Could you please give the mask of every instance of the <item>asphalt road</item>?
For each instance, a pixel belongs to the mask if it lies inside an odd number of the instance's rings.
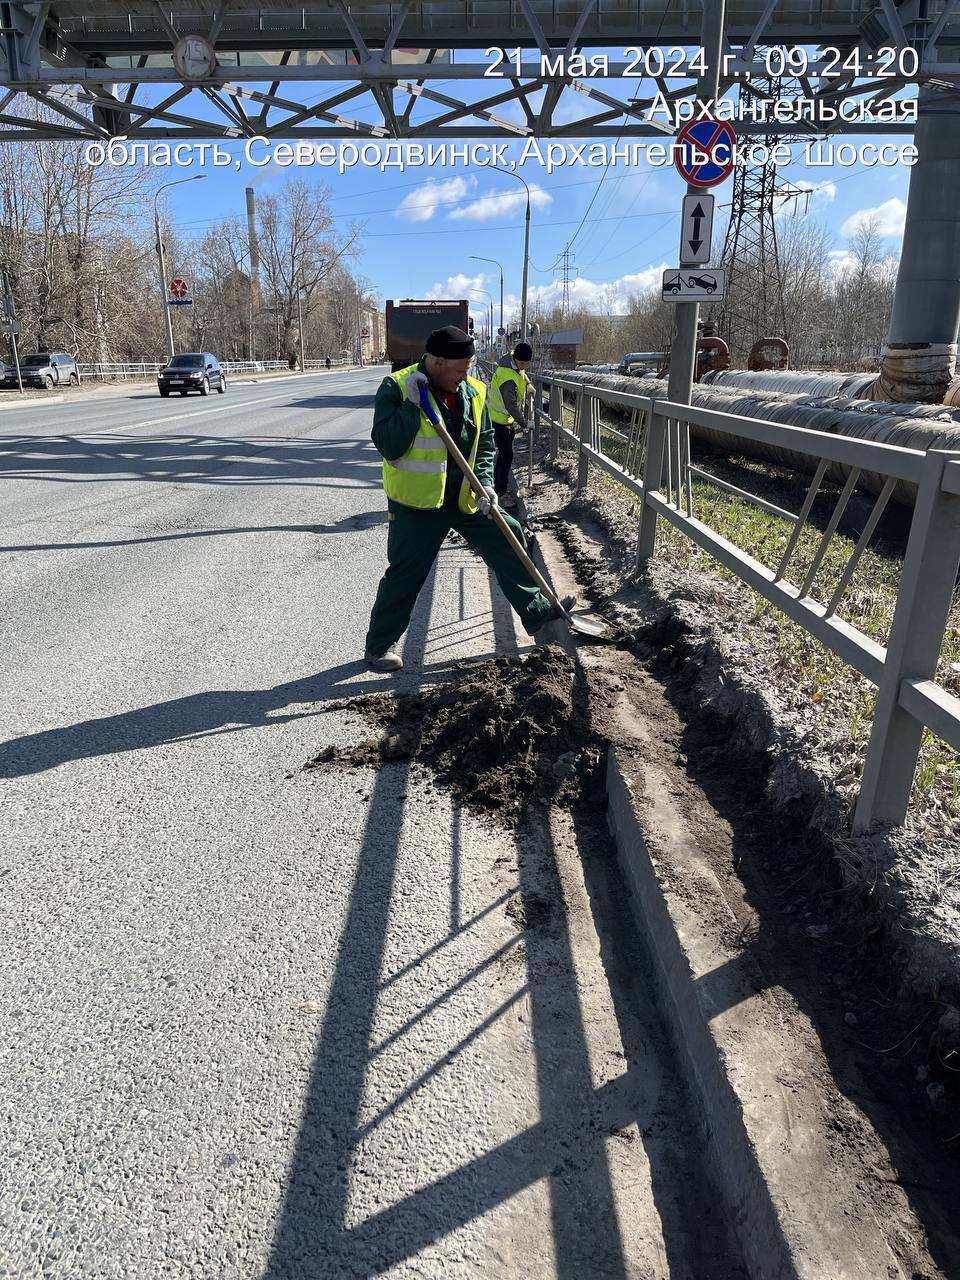
[[[677,1206],[690,1191],[669,1123],[672,1071],[644,1010],[634,1008],[629,1034],[609,992],[584,887],[563,889],[580,903],[581,959],[535,949],[505,910],[524,880],[512,837],[412,788],[405,766],[319,777],[297,772],[321,746],[363,731],[327,701],[394,685],[361,665],[363,632],[384,558],[385,504],[368,424],[379,370],[238,385],[222,397],[163,400],[143,389],[119,398],[6,412],[0,418],[0,595],[4,656],[0,902],[0,1276],[296,1280],[348,1276],[685,1276]],[[444,678],[458,657],[515,651],[522,643],[481,562],[448,543],[411,626],[401,684]]]

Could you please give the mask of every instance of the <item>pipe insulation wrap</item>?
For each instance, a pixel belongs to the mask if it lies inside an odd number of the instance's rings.
[[[819,396],[804,390],[778,393],[741,384],[757,379],[805,379],[811,375],[737,372],[713,375],[714,382],[695,384],[690,401],[695,406],[736,415],[922,451],[933,449],[960,451],[960,411],[940,404],[907,405],[829,394]],[[811,455],[745,439],[735,434],[691,425],[691,434],[723,452],[764,460],[801,473],[813,474],[819,460]],[[603,404],[625,410],[604,397],[604,392],[650,395],[660,399],[667,399],[667,383],[661,379],[638,379],[627,376],[600,375],[580,370],[561,372],[564,380],[593,388]],[[895,501],[913,506],[917,486],[900,480],[893,491]],[[887,477],[873,472],[862,472],[859,486],[879,495]],[[836,462],[829,467],[827,476],[841,485],[848,478],[850,468]]]

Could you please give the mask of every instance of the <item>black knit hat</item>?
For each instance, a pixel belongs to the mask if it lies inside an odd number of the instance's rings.
[[[470,358],[476,353],[473,339],[456,326],[448,325],[432,331],[427,340],[425,349],[427,354],[454,360]]]
[[[531,361],[533,356],[532,347],[526,342],[520,341],[515,347],[512,353],[514,360]]]

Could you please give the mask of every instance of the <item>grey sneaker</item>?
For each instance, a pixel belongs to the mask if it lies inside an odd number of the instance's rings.
[[[365,652],[364,659],[368,666],[376,671],[391,672],[402,669],[403,661],[396,652],[389,650],[380,654]]]

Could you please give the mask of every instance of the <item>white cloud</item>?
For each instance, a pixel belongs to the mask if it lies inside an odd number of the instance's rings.
[[[826,266],[829,274],[836,276],[841,276],[855,267],[855,257],[849,250],[831,250],[828,255]]]
[[[579,309],[583,308],[598,314],[612,310],[613,314],[627,315],[629,298],[659,287],[663,273],[670,264],[663,262],[634,273],[629,273],[610,280],[595,280],[579,276],[569,282],[570,307]],[[499,320],[499,275],[480,273],[474,276],[459,273],[433,285],[423,296],[432,299],[469,298],[474,315],[486,310],[488,304],[478,291],[483,289],[493,297],[495,322]],[[563,292],[562,280],[555,280],[545,285],[530,285],[528,302],[531,308],[538,304],[547,309],[561,304]],[[518,293],[506,292],[504,298],[504,318],[510,324],[518,318],[521,310],[521,300]]]
[[[467,196],[474,185],[474,181],[463,177],[456,177],[447,180],[427,183],[422,187],[404,197],[397,208],[397,216],[413,222],[424,222],[432,219],[438,206],[451,203]]]
[[[448,276],[445,282],[437,282],[424,294],[425,298],[435,300],[469,298],[471,294],[483,289],[488,292],[492,292],[485,282],[486,278],[483,271],[471,276],[461,273],[452,276]],[[483,299],[477,299],[477,305],[483,305]]]
[[[627,314],[629,298],[659,286],[663,272],[669,264],[665,262],[658,265],[652,265],[639,272],[626,274],[611,280],[597,281],[583,277],[578,277],[570,281],[569,288],[570,303],[572,308],[583,308],[596,313],[606,312],[609,308],[615,314]],[[531,301],[537,301],[547,308],[558,305],[563,301],[563,281],[555,280],[546,285],[533,287],[530,291]]]
[[[514,213],[526,208],[526,196],[522,187],[515,190],[501,191],[492,191],[482,195],[471,197],[469,202],[452,209],[447,216],[452,220],[486,220]],[[537,185],[530,184],[531,208],[544,208],[552,203],[552,196]]]
[[[854,253],[848,250],[832,250],[828,255],[826,265],[827,273],[836,278],[862,269],[862,264]],[[872,275],[878,273],[885,277],[894,278],[898,267],[898,258],[894,255],[887,255],[878,261],[870,264],[869,269]]]
[[[876,220],[878,234],[888,238],[899,237],[903,234],[906,210],[906,204],[898,198],[892,198],[879,206],[860,210],[848,217],[841,227],[841,235],[847,238],[853,236],[867,222]]]

